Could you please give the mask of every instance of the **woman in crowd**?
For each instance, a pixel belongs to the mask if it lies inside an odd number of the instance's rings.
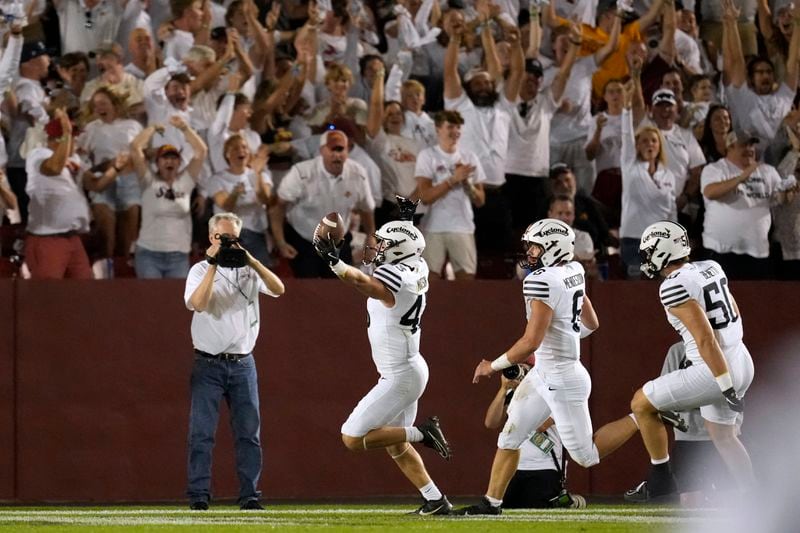
[[[703,135],[700,141],[700,145],[708,164],[715,162],[725,157],[727,151],[726,144],[726,137],[732,128],[732,118],[729,110],[726,106],[719,104],[715,104],[710,107],[707,114],[703,129]]]
[[[189,254],[191,247],[192,227],[190,201],[192,190],[202,170],[207,153],[207,146],[194,130],[179,116],[175,115],[169,119],[170,124],[182,132],[193,151],[193,158],[185,168],[181,168],[182,163],[180,151],[173,145],[162,145],[155,152],[155,173],[150,169],[145,154],[145,148],[157,130],[163,130],[163,126],[148,126],[131,142],[131,158],[142,188],[142,224],[135,255],[135,269],[139,278],[185,278],[189,270]]]

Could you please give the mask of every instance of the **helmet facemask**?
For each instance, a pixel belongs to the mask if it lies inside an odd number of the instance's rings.
[[[375,234],[376,244],[373,248],[366,243],[365,242],[362,263],[363,265],[368,266],[374,264],[377,266],[383,265],[386,261],[385,251],[396,244],[392,241],[388,241]]]

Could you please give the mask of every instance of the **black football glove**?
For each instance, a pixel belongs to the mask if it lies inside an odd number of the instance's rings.
[[[734,411],[739,413],[743,412],[744,408],[744,400],[738,396],[735,390],[731,387],[722,393],[729,407]]]
[[[402,196],[396,195],[396,201],[398,206],[399,212],[398,219],[406,221],[412,221],[417,207],[420,200],[412,201]]]
[[[342,245],[344,241],[343,239],[338,245],[334,242],[333,238],[329,236],[330,237],[315,239],[313,243],[315,249],[318,255],[332,266],[338,263]]]

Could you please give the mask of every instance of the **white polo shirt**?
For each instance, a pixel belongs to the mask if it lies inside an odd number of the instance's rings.
[[[476,156],[480,161],[486,180],[486,185],[499,186],[505,183],[505,162],[508,152],[511,117],[499,100],[491,107],[476,107],[463,90],[461,96],[456,99],[445,99],[445,109],[459,111],[465,121],[462,127],[459,148],[462,153],[469,153]]]
[[[349,159],[345,162],[342,175],[334,176],[325,170],[321,155],[313,159],[295,164],[281,181],[278,188],[278,197],[289,205],[286,215],[287,220],[298,234],[308,241],[312,241],[315,228],[326,214],[337,211],[344,219],[345,227],[349,227],[352,209],[373,211],[375,207],[366,171],[360,164]]]
[[[430,205],[420,224],[422,231],[428,233],[440,233],[447,232],[473,234],[475,229],[472,205],[470,199],[463,186],[456,186]],[[469,179],[475,183],[482,183],[486,179],[481,162],[475,153],[459,148],[453,154],[444,152],[438,145],[421,151],[418,155],[415,172],[415,176],[430,179],[433,187],[450,178],[453,174],[457,163],[469,164],[477,167]]]
[[[62,54],[74,52],[86,52],[97,49],[100,45],[106,42],[116,41],[117,36],[125,4],[120,0],[102,0],[92,8],[88,8],[82,0],[60,0],[54,2],[58,15],[61,42]],[[87,27],[87,22],[91,19],[91,27]]]
[[[53,151],[45,147],[32,149],[28,154],[26,164],[27,181],[25,190],[30,198],[27,230],[34,235],[49,235],[73,231],[88,232],[90,217],[89,207],[79,180],[83,170],[82,167],[74,178],[66,165],[59,176],[47,176],[41,173],[41,165],[53,155]],[[79,156],[73,155],[68,160],[80,164]]]
[[[745,182],[738,184],[735,190],[716,200],[710,200],[704,196],[705,214],[703,233],[703,243],[705,247],[718,253],[731,253],[744,254],[759,258],[769,257],[769,247],[768,234],[771,222],[770,206],[772,197],[777,191],[781,178],[774,167],[761,163]],[[701,175],[701,192],[710,184],[724,181],[740,174],[744,171],[725,157],[705,167]]]
[[[259,292],[274,297],[278,296],[270,291],[254,270],[248,266],[239,269],[218,267],[214,279],[213,293],[207,310],[202,312],[195,311],[192,319],[191,332],[194,348],[212,354],[227,353],[248,354],[253,351],[258,336],[260,323]],[[192,266],[188,275],[185,287],[184,300],[187,309],[194,310],[190,302],[190,298],[203,279],[209,267],[207,261],[202,261]]]

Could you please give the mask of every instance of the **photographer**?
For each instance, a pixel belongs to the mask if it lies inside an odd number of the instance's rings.
[[[520,458],[518,468],[510,482],[503,498],[503,508],[544,508],[559,507],[582,508],[587,505],[583,496],[570,494],[565,488],[566,474],[566,466],[561,439],[550,417],[544,424],[520,447]],[[488,408],[485,417],[485,426],[490,429],[502,428],[507,416],[506,410],[516,389],[530,368],[526,363],[506,368],[501,375],[501,386]]]
[[[258,294],[263,293],[277,298],[284,293],[283,281],[237,243],[243,221],[232,212],[213,215],[209,222],[209,239],[211,243],[205,260],[194,265],[188,275],[184,295],[186,307],[194,312],[191,329],[195,357],[191,380],[191,403],[189,428],[188,493],[191,510],[205,510],[209,508],[212,452],[219,415],[220,400],[224,397],[229,407],[231,423],[235,441],[236,462],[240,491],[238,503],[243,510],[262,510],[258,501],[260,494],[257,488],[262,466],[258,385],[253,350],[259,331],[260,315]]]

